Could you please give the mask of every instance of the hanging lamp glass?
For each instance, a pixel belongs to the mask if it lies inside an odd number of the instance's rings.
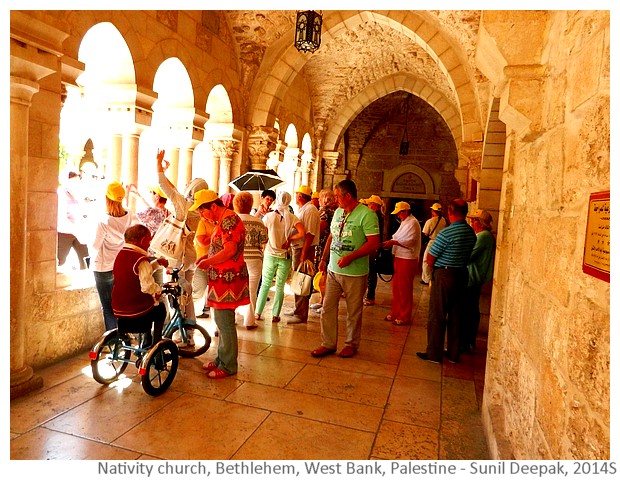
[[[314,11],[299,11],[297,14],[295,36],[295,47],[301,52],[313,52],[319,48],[321,41],[322,15]]]

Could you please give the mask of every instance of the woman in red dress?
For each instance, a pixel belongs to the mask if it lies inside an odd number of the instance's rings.
[[[234,211],[226,208],[216,192],[209,190],[199,190],[194,197],[194,203],[189,210],[197,210],[204,219],[213,221],[216,225],[211,238],[209,253],[199,258],[196,263],[198,268],[207,270],[208,280],[207,306],[214,308],[214,318],[219,334],[218,354],[214,361],[203,365],[209,378],[218,379],[237,373],[238,366],[237,361],[238,351],[237,334],[235,324],[235,309],[239,306],[249,304],[249,276],[244,258],[245,228],[242,221]]]

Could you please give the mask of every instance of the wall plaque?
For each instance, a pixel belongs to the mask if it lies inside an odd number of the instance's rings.
[[[594,193],[590,195],[586,231],[586,235],[584,248],[583,267],[583,272],[610,283],[610,247],[611,243],[610,238],[610,191]]]
[[[412,194],[416,193],[425,194],[426,192],[426,188],[422,179],[417,175],[413,173],[405,173],[397,178],[393,184],[392,191],[396,193],[408,193]]]

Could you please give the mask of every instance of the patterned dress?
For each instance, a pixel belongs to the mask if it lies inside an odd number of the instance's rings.
[[[208,266],[208,285],[207,306],[219,309],[228,309],[233,310],[238,306],[250,304],[249,291],[249,279],[247,267],[243,256],[246,232],[242,220],[235,214],[223,218],[221,222],[214,229],[211,240],[209,256],[213,256],[223,250],[225,242],[233,242],[236,246],[236,253],[229,259],[216,265]]]

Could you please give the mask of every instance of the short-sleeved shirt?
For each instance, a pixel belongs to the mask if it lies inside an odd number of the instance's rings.
[[[298,216],[306,231],[306,234],[311,233],[314,237],[311,245],[314,246],[318,245],[320,237],[320,217],[318,209],[310,202],[306,202],[300,209]],[[293,241],[292,247],[296,248],[302,248],[304,243],[304,238]]]
[[[360,276],[367,275],[369,271],[369,259],[367,255],[356,259],[343,269],[337,265],[339,259],[362,247],[367,241],[367,236],[379,235],[379,224],[377,214],[365,205],[358,204],[348,215],[343,208],[338,208],[334,214],[330,227],[332,237],[330,249],[329,270],[335,273],[352,276]]]
[[[215,224],[205,219],[201,218],[199,222],[194,240],[194,244],[196,252],[197,258],[199,258],[209,253],[209,245],[203,246],[204,245],[199,244],[197,238],[200,236],[207,235],[209,239],[209,243],[210,245],[210,238],[215,228]]]
[[[291,234],[291,230],[301,221],[298,218],[287,210],[281,212],[276,210],[268,213],[264,216],[262,220],[268,231],[268,240],[264,252],[268,255],[279,258],[285,258],[289,252],[281,247]]]
[[[435,259],[434,267],[466,267],[469,262],[470,256],[476,242],[476,235],[473,228],[464,220],[454,222],[446,228],[441,230],[430,248],[429,252]]]
[[[484,230],[477,234],[477,241],[471,254],[470,261],[468,265],[469,279],[469,286],[480,285],[492,279],[493,274],[495,251],[496,242],[494,237],[491,232]]]
[[[209,256],[213,256],[224,249],[224,244],[228,242],[234,242],[236,246],[235,254],[229,259],[221,263],[207,267],[209,289],[208,287],[207,302],[208,306],[218,309],[234,309],[239,306],[249,304],[249,276],[243,253],[245,241],[245,228],[240,218],[236,214],[224,217],[214,230],[211,239]]]

